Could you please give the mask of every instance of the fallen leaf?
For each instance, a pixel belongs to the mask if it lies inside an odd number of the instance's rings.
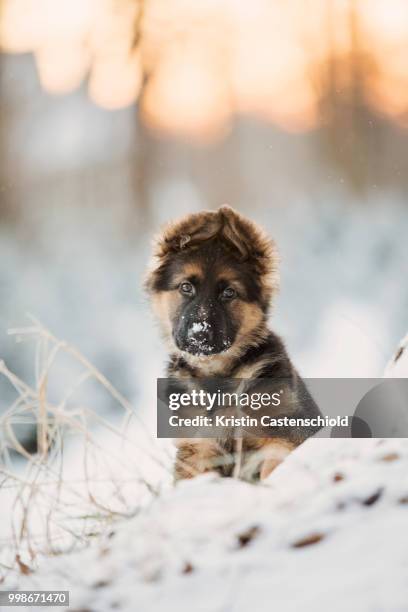
[[[241,548],[246,546],[259,534],[260,530],[261,529],[257,526],[253,526],[248,529],[237,536],[238,541],[239,545]]]
[[[399,454],[395,452],[392,452],[382,456],[380,460],[386,462],[391,462],[399,459],[400,457],[400,455]]]
[[[362,501],[363,505],[368,506],[370,506],[376,503],[381,497],[383,493],[383,489],[381,488],[374,493],[370,496],[363,500]]]
[[[301,548],[306,546],[313,545],[319,542],[324,539],[325,535],[321,533],[316,532],[311,534],[292,543],[292,547],[297,548]]]
[[[97,589],[104,588],[110,585],[111,584],[109,580],[105,580],[103,579],[96,582],[92,585],[94,589]]]

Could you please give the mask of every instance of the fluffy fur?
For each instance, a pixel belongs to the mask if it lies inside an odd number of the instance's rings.
[[[285,381],[291,400],[284,413],[296,416],[314,416],[320,413],[288,356],[282,340],[267,327],[267,318],[271,301],[278,288],[278,257],[275,245],[258,226],[226,205],[215,212],[206,211],[188,216],[167,226],[155,240],[153,263],[146,279],[146,286],[169,348],[168,376],[183,381],[216,377],[223,378],[249,379],[247,387],[256,390],[265,378]],[[221,439],[177,440],[178,451],[175,472],[176,478],[186,478],[210,470],[216,470],[225,476],[236,475],[249,479],[266,477],[291,450],[316,430],[295,429],[263,437],[248,436],[237,441],[231,434]]]

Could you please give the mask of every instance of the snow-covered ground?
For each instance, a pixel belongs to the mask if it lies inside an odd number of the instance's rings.
[[[161,611],[245,612],[249,610],[314,611],[404,612],[408,610],[408,550],[406,536],[408,520],[408,440],[404,439],[310,439],[293,452],[262,484],[255,485],[210,474],[162,488],[158,495],[152,495],[133,517],[115,522],[87,547],[77,552],[54,555],[38,555],[31,563],[28,557],[5,576],[2,589],[69,590],[71,612],[107,612],[111,610],[152,612]],[[386,376],[407,376],[408,355],[404,338],[387,367]],[[71,450],[71,458],[82,464],[81,454]],[[128,461],[124,445],[121,457]]]
[[[243,611],[253,610],[308,611],[344,610],[401,612],[408,609],[408,550],[406,536],[408,517],[408,442],[404,440],[310,440],[298,449],[274,472],[264,486],[253,486],[240,481],[207,475],[182,483],[164,493],[137,516],[120,524],[110,536],[99,540],[95,545],[79,553],[42,559],[38,571],[31,574],[9,575],[1,588],[42,589],[64,589],[70,591],[70,610],[100,612],[112,610],[133,611]]]

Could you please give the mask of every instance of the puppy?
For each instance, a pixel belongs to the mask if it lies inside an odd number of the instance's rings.
[[[267,319],[271,300],[278,287],[278,258],[275,246],[259,227],[226,205],[215,212],[206,211],[190,215],[166,227],[155,242],[153,267],[148,274],[146,285],[154,311],[160,323],[170,354],[166,375],[181,382],[198,379],[248,379],[247,390],[258,390],[266,379],[283,381],[289,398],[278,414],[298,417],[316,417],[320,412],[290,360],[281,339],[267,327]],[[216,439],[179,439],[175,470],[175,479],[188,478],[207,471],[216,471],[225,476],[235,475],[250,481],[266,478],[291,450],[320,428],[295,427],[249,435],[236,439],[231,431]]]

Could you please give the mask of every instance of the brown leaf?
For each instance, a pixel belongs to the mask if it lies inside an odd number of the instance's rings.
[[[242,548],[246,546],[259,534],[260,530],[261,529],[257,526],[253,526],[248,529],[237,536],[239,547]]]
[[[408,504],[408,495],[404,495],[404,496],[398,499],[398,503],[403,504]]]
[[[375,504],[381,497],[383,493],[383,489],[381,488],[368,497],[366,499],[362,500],[362,504],[366,506],[371,506]]]
[[[397,453],[395,452],[391,452],[387,454],[383,456],[382,456],[380,460],[386,462],[391,462],[399,459],[400,457],[401,456]]]
[[[191,563],[187,561],[184,565],[182,569],[182,573],[185,574],[189,574],[193,572],[194,570],[194,568],[192,564]]]
[[[333,481],[336,483],[341,481],[345,479],[345,478],[344,474],[340,473],[341,472],[336,472],[333,476]]]
[[[313,545],[319,542],[324,539],[325,535],[321,533],[316,532],[298,540],[293,543],[292,542],[292,547],[297,548],[301,548],[306,546]]]
[[[104,588],[110,585],[111,583],[110,581],[105,579],[102,579],[96,582],[92,585],[94,589],[97,589]]]

